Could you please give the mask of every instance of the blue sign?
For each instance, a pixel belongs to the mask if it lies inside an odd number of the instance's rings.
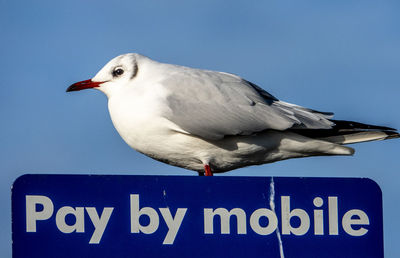
[[[353,257],[383,257],[383,237],[382,196],[379,186],[370,179],[350,178],[223,177],[166,176],[72,175],[24,175],[15,181],[12,191],[12,233],[14,258],[113,257],[210,257]]]

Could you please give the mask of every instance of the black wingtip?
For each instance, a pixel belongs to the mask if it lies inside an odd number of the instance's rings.
[[[372,130],[387,131],[391,131],[396,133],[397,130],[394,128],[383,126],[381,126],[366,124],[361,123],[352,121],[340,120],[330,120],[335,123],[335,129],[339,130],[354,129],[361,130],[359,129],[368,130]]]
[[[383,131],[387,134],[387,138],[386,136],[385,140],[389,139],[393,139],[400,138],[400,134],[398,132],[394,131]]]

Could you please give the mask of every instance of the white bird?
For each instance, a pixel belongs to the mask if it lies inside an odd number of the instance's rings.
[[[328,155],[353,155],[354,149],[342,145],[352,143],[400,137],[395,129],[346,121],[332,120],[333,113],[321,112],[285,102],[278,99],[256,85],[233,74],[192,68],[158,62],[139,54],[131,53],[118,56],[108,63],[91,79],[72,84],[66,91],[75,91],[90,88],[98,89],[108,97],[108,108],[113,123],[119,134],[130,147],[154,159],[172,165],[196,171],[201,175],[224,172],[242,167],[267,163],[293,158]]]

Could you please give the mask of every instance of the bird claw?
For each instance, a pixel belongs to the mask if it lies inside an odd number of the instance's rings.
[[[213,176],[213,174],[209,165],[207,164],[205,165],[204,166],[205,172],[205,176]]]

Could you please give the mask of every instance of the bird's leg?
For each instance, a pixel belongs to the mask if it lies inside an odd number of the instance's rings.
[[[201,176],[205,176],[205,173],[201,171],[198,171],[198,175]]]
[[[207,164],[204,165],[205,172],[205,176],[213,176],[213,174],[209,165]]]

